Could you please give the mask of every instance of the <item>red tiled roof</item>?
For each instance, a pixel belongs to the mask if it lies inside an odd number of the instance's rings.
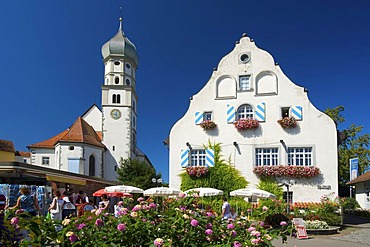
[[[13,142],[8,140],[0,140],[0,151],[10,152],[15,153],[15,150]]]
[[[53,148],[59,142],[69,142],[84,143],[89,144],[100,147],[105,147],[101,142],[101,134],[97,133],[86,121],[81,118],[83,117],[78,117],[74,124],[70,128],[51,138],[47,140],[27,146],[30,148]]]
[[[20,156],[25,157],[30,157],[31,156],[31,152],[18,151]]]
[[[370,181],[370,171],[366,172],[368,173],[363,174],[360,176],[354,179],[347,183],[345,184],[349,185],[352,185],[363,182]]]

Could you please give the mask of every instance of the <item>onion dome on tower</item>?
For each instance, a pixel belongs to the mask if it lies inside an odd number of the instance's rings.
[[[127,38],[122,29],[122,18],[119,19],[120,23],[119,29],[115,36],[112,38],[102,46],[102,55],[105,61],[109,56],[121,57],[124,57],[130,59],[135,62],[136,66],[138,65],[139,60],[136,48],[134,44]]]

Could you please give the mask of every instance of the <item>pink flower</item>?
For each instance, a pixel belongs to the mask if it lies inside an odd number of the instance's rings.
[[[117,225],[117,229],[122,232],[123,231],[127,230],[126,229],[126,225],[121,223]]]
[[[237,233],[234,229],[233,231],[232,229],[231,234],[233,237],[236,237]]]
[[[124,203],[123,201],[119,201],[118,204],[118,206],[122,207]]]
[[[11,225],[17,225],[19,222],[19,218],[17,217],[13,217],[10,222]]]
[[[280,224],[280,226],[286,226],[287,224],[287,222],[283,221],[281,221]]]
[[[242,244],[240,242],[236,241],[233,243],[233,246],[236,247],[242,247]]]
[[[227,228],[230,229],[234,229],[235,228],[234,224],[231,224],[231,223],[227,225]]]
[[[251,240],[252,244],[257,245],[259,245],[257,244],[261,241],[260,240],[258,237],[257,239],[253,239]]]
[[[264,206],[262,208],[263,211],[268,211],[268,207]]]
[[[77,241],[78,238],[77,235],[73,234],[69,237],[70,242],[73,243],[76,241]]]
[[[18,209],[20,210],[16,210],[15,214],[18,215],[24,212],[24,210],[22,209]]]
[[[139,202],[141,202],[145,200],[143,197],[140,197],[136,200]]]
[[[89,216],[85,219],[89,221],[94,217],[90,216]]]
[[[95,225],[98,226],[103,226],[104,224],[103,220],[99,218],[95,221]]]
[[[192,219],[194,220],[191,220],[191,224],[193,227],[197,227],[199,223],[198,222],[196,219]]]
[[[206,212],[206,216],[209,217],[213,217],[213,214],[210,212]]]
[[[87,225],[83,223],[81,223],[80,225],[79,223],[78,230],[80,230]]]
[[[246,230],[249,232],[255,231],[257,229],[253,227],[250,227]]]
[[[206,229],[205,232],[206,235],[212,235],[213,231],[210,229]]]
[[[150,203],[149,206],[150,208],[154,209],[158,206],[154,203]]]
[[[206,226],[207,229],[212,229],[213,227],[211,223],[207,223]]]
[[[154,244],[156,247],[160,247],[164,244],[164,240],[160,238],[158,238],[154,240]]]
[[[254,236],[258,237],[262,234],[258,231],[255,230],[251,232],[251,235]]]

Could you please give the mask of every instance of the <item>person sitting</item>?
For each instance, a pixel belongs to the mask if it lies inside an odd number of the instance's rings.
[[[82,190],[80,190],[76,198],[76,204],[81,204],[88,203],[89,201],[87,197]]]
[[[237,220],[235,219],[239,216],[238,215],[235,211],[234,208],[230,208],[230,215],[229,219],[230,219]]]
[[[16,203],[17,204],[12,207],[7,208],[10,209],[21,209],[28,213],[32,216],[36,216],[37,213],[40,213],[40,208],[37,200],[35,196],[30,194],[30,190],[26,187],[23,187],[19,190],[21,194],[18,198]]]
[[[64,218],[71,216],[76,215],[76,206],[70,201],[69,197],[65,196],[64,198],[63,196],[62,213],[62,219],[66,219]]]

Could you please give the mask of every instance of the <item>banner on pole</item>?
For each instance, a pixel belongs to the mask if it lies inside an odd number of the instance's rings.
[[[357,178],[358,174],[358,158],[352,158],[354,159],[350,159],[350,181],[351,181],[356,178]]]

